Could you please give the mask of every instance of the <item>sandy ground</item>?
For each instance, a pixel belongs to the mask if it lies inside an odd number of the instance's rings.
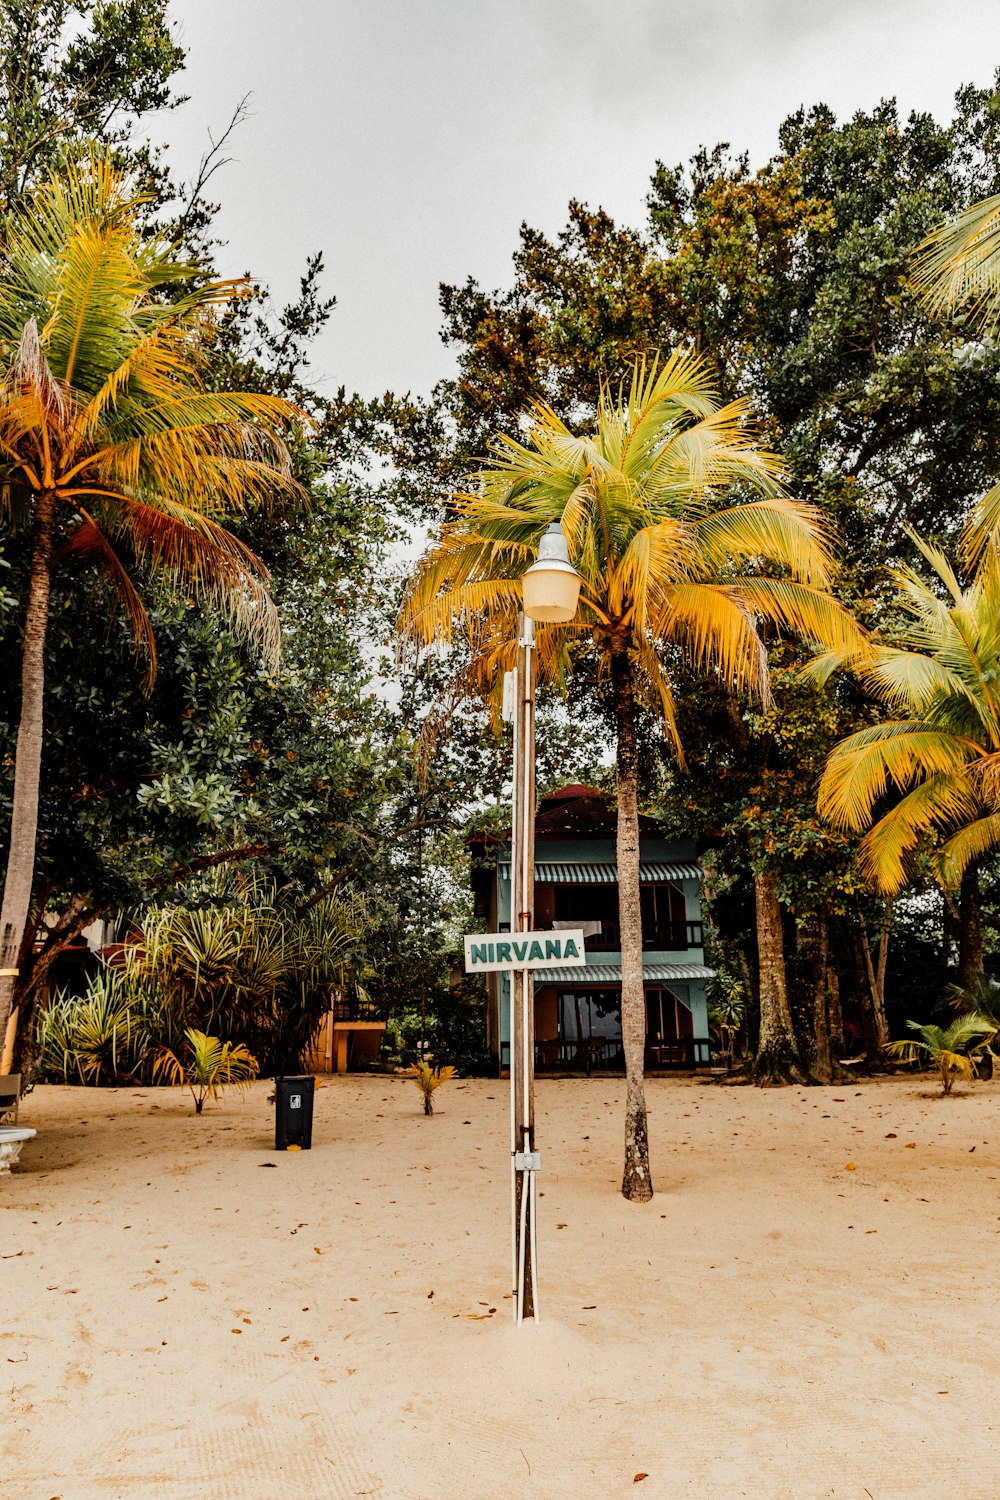
[[[622,1116],[621,1080],[540,1081],[537,1130],[543,1163],[540,1263],[543,1323],[517,1331],[510,1320],[506,1084],[475,1079],[442,1088],[435,1117],[424,1119],[415,1087],[403,1080],[363,1076],[327,1080],[319,1093],[313,1151],[275,1155],[267,1083],[196,1115],[180,1091],[37,1089],[24,1104],[21,1122],[38,1127],[15,1176],[0,1180],[3,1414],[0,1489],[6,1500],[235,1500],[368,1496],[383,1500],[587,1500],[614,1496],[837,1500],[994,1500],[1000,1493],[999,1084],[940,1099],[928,1077],[764,1092],[672,1078],[649,1081],[655,1201],[632,1207],[617,1194]]]

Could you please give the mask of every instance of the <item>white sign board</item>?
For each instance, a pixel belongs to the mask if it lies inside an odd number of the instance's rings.
[[[514,969],[569,967],[583,967],[587,963],[582,929],[561,929],[557,931],[474,934],[465,936],[465,969],[467,974]]]

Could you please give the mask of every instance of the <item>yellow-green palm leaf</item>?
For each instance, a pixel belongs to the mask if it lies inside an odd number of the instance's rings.
[[[966,306],[972,326],[993,330],[1000,322],[1000,194],[977,203],[939,226],[916,249],[912,279],[918,291],[933,312],[954,312]]]
[[[964,586],[940,550],[918,541],[919,549],[936,574],[937,589],[911,569],[898,574],[900,603],[909,616],[904,648],[879,648],[859,672],[870,692],[906,717],[861,731],[840,742],[829,757],[819,788],[819,810],[838,826],[867,831],[860,850],[861,867],[874,886],[887,893],[900,890],[911,876],[913,856],[931,834],[944,838],[937,862],[938,875],[949,884],[958,883],[967,865],[1000,845],[1000,576],[995,535],[980,539],[979,561],[971,581]]]

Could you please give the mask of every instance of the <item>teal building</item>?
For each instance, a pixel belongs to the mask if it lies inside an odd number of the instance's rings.
[[[540,802],[535,823],[535,929],[583,928],[587,953],[586,967],[535,970],[536,1071],[620,1071],[624,1065],[621,1034],[621,962],[614,816],[598,790],[571,784]],[[709,1064],[709,1036],[705,984],[714,972],[704,964],[699,868],[694,841],[665,841],[650,818],[640,818],[640,879],[642,910],[647,1069],[695,1068]],[[481,836],[473,842],[473,882],[477,912],[489,932],[511,931],[510,846]],[[509,1065],[510,1025],[510,980],[507,972],[489,975],[488,1042],[502,1069]]]

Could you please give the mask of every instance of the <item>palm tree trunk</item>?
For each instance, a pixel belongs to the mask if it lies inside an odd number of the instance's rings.
[[[760,1034],[753,1075],[758,1082],[783,1082],[791,1078],[799,1080],[803,1077],[789,1003],[782,931],[781,911],[777,893],[777,876],[769,874],[757,876],[755,883],[759,970]]]
[[[44,656],[50,586],[50,572],[56,495],[51,491],[41,491],[36,498],[28,595],[24,629],[21,690],[21,712],[15,756],[14,789],[9,848],[0,921],[0,1039],[5,1035],[17,987],[18,958],[30,909],[36,843],[43,730],[44,685]]]
[[[622,1193],[630,1201],[649,1201],[653,1195],[649,1159],[647,1113],[644,1088],[644,1061],[646,1026],[639,871],[638,760],[633,683],[630,663],[625,651],[612,654],[611,669],[617,730],[617,854],[620,934],[622,965],[621,1020],[626,1072],[625,1154]]]

